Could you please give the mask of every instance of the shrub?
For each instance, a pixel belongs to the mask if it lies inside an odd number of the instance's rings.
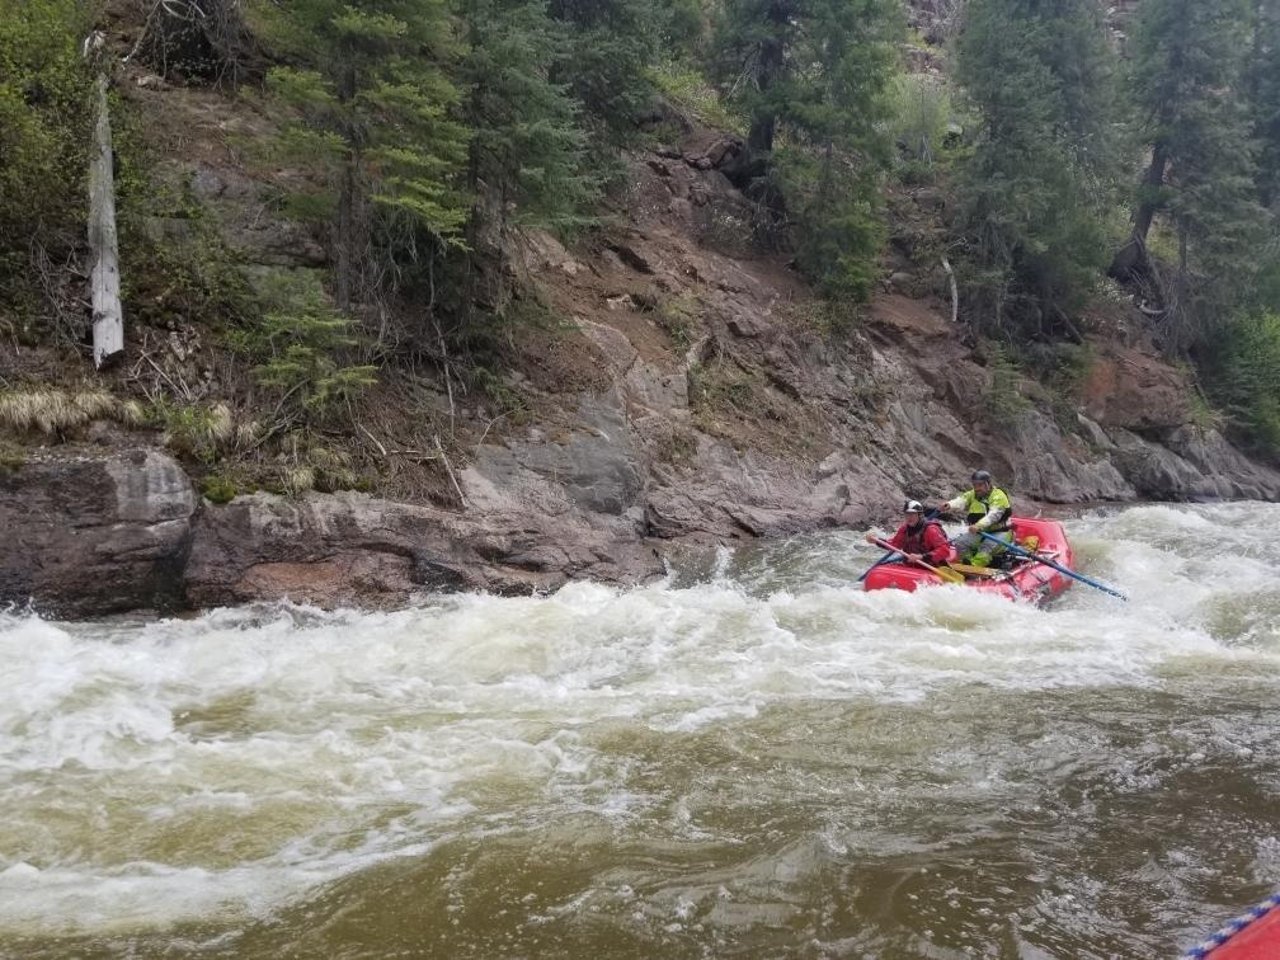
[[[669,61],[649,68],[649,77],[662,94],[679,108],[692,114],[703,123],[717,129],[734,132],[745,136],[747,129],[745,117],[741,113],[728,109],[717,90],[700,71],[685,65]]]
[[[1224,327],[1214,342],[1204,365],[1209,397],[1221,405],[1234,431],[1261,452],[1273,457],[1280,455],[1280,315],[1272,312],[1256,312],[1239,317]]]
[[[1019,368],[1003,346],[996,346],[992,353],[990,364],[992,379],[985,396],[987,414],[991,422],[997,426],[1016,426],[1031,408],[1031,402],[1021,393],[1020,386],[1022,378]]]
[[[244,325],[226,335],[231,345],[257,362],[253,372],[259,383],[280,392],[282,404],[305,416],[324,418],[345,402],[354,400],[368,387],[377,382],[377,367],[349,362],[351,349],[357,345],[350,318],[332,307],[315,277],[280,277],[266,290],[267,312],[259,322]]]
[[[161,399],[154,404],[151,414],[151,421],[163,431],[163,443],[178,455],[204,463],[214,463],[219,457],[222,449],[235,436],[235,425],[231,410],[221,402],[211,407],[195,404],[177,404]]]
[[[29,267],[33,248],[48,249],[55,262],[70,252],[77,242],[84,218],[85,181],[92,120],[91,76],[78,48],[89,27],[84,5],[72,0],[0,0],[0,303],[29,305],[38,298]]]
[[[931,167],[941,152],[949,130],[953,111],[950,91],[942,78],[918,74],[906,74],[898,77],[890,89],[890,104],[891,116],[887,126],[904,164],[918,164],[927,169]]]
[[[230,502],[238,494],[237,485],[233,480],[225,476],[219,475],[211,475],[204,478],[201,482],[201,491],[204,498],[215,504],[224,504]]]

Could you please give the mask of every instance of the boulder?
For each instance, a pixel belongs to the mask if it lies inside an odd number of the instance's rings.
[[[0,474],[0,527],[5,533],[5,547],[0,552],[0,602],[32,605],[38,612],[61,617],[94,616],[143,608],[166,610],[185,606],[183,572],[191,542],[191,522],[198,501],[187,475],[173,459],[156,449],[136,448],[109,454],[98,448],[84,451],[60,448],[31,455],[17,471]]]

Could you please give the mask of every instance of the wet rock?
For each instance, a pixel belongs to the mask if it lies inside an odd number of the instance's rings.
[[[188,477],[175,461],[159,451],[144,448],[106,455],[100,450],[76,451],[65,449],[31,456],[17,471],[0,476],[0,529],[5,530],[4,547],[0,552],[0,602],[23,604],[30,600],[38,611],[61,617],[93,616],[142,608],[171,609],[185,605],[183,571],[191,541],[191,519],[196,509],[196,497]]]
[[[559,489],[568,503],[591,512],[619,516],[636,502],[643,483],[638,450],[634,443],[623,406],[617,393],[584,398],[579,410],[580,427],[559,437],[555,442],[526,442],[512,439],[503,447],[486,446],[478,449],[471,475],[486,480],[490,491],[518,488],[522,482],[539,481],[549,484],[548,492]]]
[[[1165,445],[1214,482],[1222,497],[1265,500],[1280,500],[1280,473],[1270,467],[1250,461],[1228,443],[1217,430],[1183,426],[1173,431],[1164,441]]]
[[[577,577],[634,583],[663,573],[659,559],[635,538],[629,524],[593,527],[576,518],[557,518],[544,514],[494,512],[474,520],[431,507],[396,503],[353,493],[309,496],[297,501],[260,493],[217,507],[207,506],[197,519],[186,574],[188,598],[198,607],[284,598],[326,606],[394,607],[422,593],[473,588],[507,594],[553,589]]]

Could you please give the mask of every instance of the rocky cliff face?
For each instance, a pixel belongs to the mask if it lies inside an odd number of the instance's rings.
[[[21,467],[0,476],[0,515],[7,542],[0,554],[0,599],[70,617],[146,608],[167,610],[286,597],[328,605],[400,605],[423,591],[474,589],[510,592],[552,589],[576,576],[627,584],[662,574],[664,557],[676,543],[731,541],[888,519],[905,495],[926,500],[949,494],[979,464],[993,470],[1023,506],[1105,500],[1280,497],[1280,473],[1245,459],[1211,429],[1196,427],[1188,401],[1193,388],[1179,372],[1119,338],[1096,338],[1087,376],[1068,405],[1029,382],[996,384],[1000,366],[976,353],[953,321],[941,272],[896,270],[867,312],[820,306],[783,259],[750,252],[748,205],[719,170],[740,148],[733,139],[686,127],[680,143],[633,158],[631,185],[613,228],[590,249],[569,251],[547,236],[532,237],[519,254],[522,269],[562,327],[556,334],[557,363],[529,354],[510,378],[536,413],[513,427],[474,402],[460,404],[458,429],[468,452],[456,473],[462,508],[399,503],[354,493],[288,499],[259,493],[218,506],[200,500],[177,461],[149,446],[53,447],[32,452]],[[191,170],[236,225],[235,197],[253,199],[253,185],[196,163]],[[280,236],[272,232],[265,263],[279,254]]]

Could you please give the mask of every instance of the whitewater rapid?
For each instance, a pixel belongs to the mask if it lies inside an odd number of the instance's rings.
[[[0,956],[160,956],[279,956],[282,943],[310,943],[297,956],[1131,956],[1168,955],[1280,882],[1280,825],[1267,798],[1280,784],[1280,619],[1280,507],[1255,503],[1100,510],[1067,521],[1079,569],[1126,591],[1128,604],[1079,584],[1044,611],[956,588],[864,594],[853,581],[879,553],[848,531],[740,550],[637,590],[579,583],[542,597],[442,596],[394,613],[328,612],[287,604],[210,611],[193,618],[61,624],[13,610],[0,619]],[[420,911],[384,916],[389,880],[417,891]]]

